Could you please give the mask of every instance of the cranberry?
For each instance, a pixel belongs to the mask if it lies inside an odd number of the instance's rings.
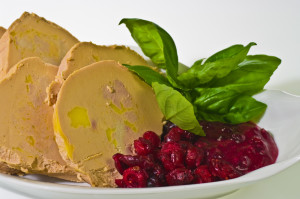
[[[198,167],[194,170],[194,182],[197,183],[203,183],[212,182],[214,180],[212,175],[209,170],[207,165],[202,165]]]
[[[231,165],[227,162],[222,159],[215,159],[213,158],[209,160],[209,168],[212,175],[222,180],[226,180],[235,178],[241,176],[241,173],[240,173]]]
[[[122,163],[128,167],[126,168],[130,167],[137,166],[141,165],[141,158],[138,156],[126,155],[124,155],[120,157],[119,160]]]
[[[129,155],[115,154],[113,158],[115,162],[116,169],[123,175],[123,179],[116,179],[115,182],[118,187],[154,187],[172,185],[177,185],[195,183],[204,183],[235,178],[257,169],[275,162],[278,155],[278,149],[272,136],[265,130],[250,122],[237,125],[225,124],[218,122],[210,122],[200,121],[206,134],[204,137],[197,136],[187,131],[182,130],[169,122],[164,126],[164,141],[161,142],[159,138],[154,132],[150,131],[145,132],[143,136],[133,142],[137,155]]]
[[[123,180],[126,186],[126,187],[131,188],[138,188],[145,187],[147,186],[147,182],[148,174],[142,169],[138,166],[134,166],[136,167],[131,167],[125,170],[123,174]]]
[[[159,155],[159,159],[160,159],[164,167],[167,171],[171,171],[175,169],[175,168],[179,168],[184,167],[184,162],[185,156],[184,151],[177,142],[167,142],[162,145],[162,147],[161,151]]]
[[[160,139],[158,135],[152,131],[148,131],[144,133],[143,138],[145,138],[145,139],[150,141],[153,147],[158,148],[160,145]]]
[[[120,188],[125,188],[126,186],[125,181],[124,183],[123,179],[115,179],[115,184]]]
[[[165,185],[163,184],[162,184],[160,179],[158,178],[160,177],[158,177],[154,175],[150,177],[149,178],[147,182],[147,187],[160,187]]]
[[[193,176],[191,171],[185,168],[176,168],[166,175],[166,180],[169,186],[170,185],[182,185],[191,183],[193,180]]]
[[[187,168],[193,169],[197,167],[202,163],[204,156],[204,154],[203,149],[193,146],[192,146],[187,149],[186,157],[185,161]]]
[[[135,150],[138,155],[147,155],[153,152],[154,148],[151,142],[148,140],[144,138],[140,137],[139,139],[134,141],[134,146]]]
[[[164,140],[166,142],[177,142],[181,140],[181,136],[184,131],[177,127],[175,127],[171,129],[167,135],[165,135]]]
[[[124,164],[120,159],[125,155],[123,155],[119,153],[118,153],[114,155],[113,154],[114,163],[115,161],[115,166],[117,170],[120,174],[123,174],[124,170],[128,168],[129,167],[125,165],[127,164]]]

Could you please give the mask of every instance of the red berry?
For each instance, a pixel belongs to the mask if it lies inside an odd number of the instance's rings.
[[[148,171],[149,170],[153,169],[156,165],[155,159],[154,158],[152,154],[145,156],[140,156],[140,160],[141,164],[139,166],[144,169]]]
[[[210,173],[207,165],[202,165],[198,167],[194,170],[194,182],[197,183],[203,183],[212,182],[213,180],[212,174]]]
[[[200,137],[179,128],[169,122],[164,127],[164,141],[160,142],[159,136],[151,131],[145,132],[143,136],[133,142],[137,155],[129,155],[115,154],[113,157],[117,170],[123,175],[123,179],[116,179],[115,181],[118,187],[151,187],[197,183],[205,183],[214,181],[232,179],[264,166],[274,163],[278,155],[278,149],[272,136],[265,130],[250,122],[237,125],[225,124],[218,122],[206,122],[202,121],[201,124],[207,136]]]
[[[176,168],[180,168],[184,167],[184,162],[185,156],[184,151],[177,142],[167,142],[162,145],[162,147],[161,151],[159,155],[159,159],[160,159],[164,167],[167,171],[171,171],[175,169]]]
[[[126,186],[126,187],[131,188],[140,188],[145,187],[147,186],[147,182],[148,174],[142,169],[138,166],[134,166],[136,167],[131,167],[125,170],[123,174],[123,180]]]
[[[123,155],[119,153],[115,153],[117,154],[113,155],[113,158],[115,163],[115,167],[120,174],[123,174],[124,170],[128,168],[128,166],[126,166],[120,159],[125,155]]]
[[[155,161],[152,154],[145,156],[141,156],[137,155],[137,156],[128,155],[124,155],[119,158],[119,161],[128,168],[130,167],[139,166],[143,169],[147,170],[152,169],[155,165]]]
[[[164,138],[164,141],[167,142],[177,142],[181,140],[181,137],[184,132],[184,130],[183,130],[178,127],[173,127]]]
[[[202,162],[204,157],[204,153],[202,149],[197,147],[191,146],[192,147],[188,147],[186,155],[185,163],[186,163],[187,168],[193,169],[199,166]]]
[[[159,136],[155,133],[151,131],[148,131],[144,133],[143,138],[145,138],[145,139],[150,141],[153,146],[153,147],[158,148],[160,145],[160,140]]]
[[[163,185],[160,180],[157,176],[153,176],[149,177],[149,178],[147,182],[147,187],[159,187],[163,186]]]
[[[222,159],[214,159],[214,158],[209,160],[209,169],[213,176],[217,177],[222,180],[226,180],[236,178],[240,176],[241,176],[241,172],[240,174],[234,167],[224,160]]]
[[[138,140],[134,140],[134,146],[135,150],[138,155],[147,155],[153,152],[154,148],[151,142],[148,140],[144,138],[140,137]]]
[[[141,160],[139,156],[125,155],[123,155],[123,156],[118,159],[122,162],[120,163],[122,163],[127,166],[127,168],[135,166],[140,166],[141,164]]]
[[[153,175],[157,177],[160,181],[161,184],[164,185],[165,185],[166,181],[165,183],[165,175],[166,173],[163,167],[159,165],[156,165],[151,172],[152,172]]]
[[[126,186],[123,180],[124,179],[115,179],[115,184],[120,188],[125,188]]]
[[[187,169],[183,168],[177,168],[166,175],[166,180],[169,186],[170,185],[179,185],[190,184],[193,180],[193,176],[191,171]]]

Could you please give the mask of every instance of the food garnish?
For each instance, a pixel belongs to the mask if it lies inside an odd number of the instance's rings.
[[[166,119],[174,123],[181,128],[189,131],[198,135],[204,135],[203,128],[199,125],[198,120],[215,121],[233,124],[237,124],[250,121],[258,118],[263,114],[267,107],[267,105],[254,99],[253,95],[263,90],[264,86],[268,81],[281,62],[279,58],[273,56],[263,55],[248,55],[250,48],[256,44],[252,42],[245,46],[239,44],[231,46],[218,52],[206,59],[197,60],[190,68],[178,69],[184,65],[179,64],[176,47],[174,41],[166,31],[156,24],[152,22],[140,19],[132,19],[126,18],[121,20],[120,24],[125,24],[131,33],[132,36],[144,53],[158,68],[167,71],[163,74],[152,70],[149,74],[149,69],[142,66],[126,66],[153,87],[159,105]],[[179,74],[178,71],[184,71]]]

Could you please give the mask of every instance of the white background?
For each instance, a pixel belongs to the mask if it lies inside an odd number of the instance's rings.
[[[251,0],[247,1],[237,0],[209,0],[205,1],[199,0],[118,0],[101,0],[69,1],[65,0],[33,1],[0,0],[0,26],[7,27],[25,11],[33,12],[65,28],[81,41],[91,41],[97,44],[117,44],[136,45],[124,25],[117,25],[121,19],[127,17],[132,17],[145,19],[155,22],[165,29],[173,38],[177,47],[180,62],[189,65],[200,58],[207,57],[213,53],[234,44],[240,43],[245,45],[252,41],[258,44],[251,49],[250,54],[265,54],[277,56],[282,59],[282,63],[272,77],[266,88],[283,90],[293,94],[300,94],[300,1],[294,0]],[[240,190],[222,199],[253,199],[264,199],[268,198],[279,199],[283,198],[292,199],[300,198],[300,191],[298,187],[300,183],[300,164],[296,164],[280,174],[256,184]],[[22,199],[27,198],[0,188],[0,197],[7,199]]]

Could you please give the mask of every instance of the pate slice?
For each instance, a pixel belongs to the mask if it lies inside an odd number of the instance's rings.
[[[24,173],[19,170],[11,168],[4,162],[0,162],[0,173],[10,174],[15,175],[13,174],[21,175]],[[0,39],[4,33],[5,33],[6,29],[0,26]]]
[[[2,77],[18,62],[24,58],[29,57],[39,57],[46,62],[58,66],[63,58],[67,52],[78,40],[63,28],[36,15],[36,14],[26,12],[9,27],[0,40],[0,77]]]
[[[56,75],[58,67],[49,64],[45,64],[41,59],[37,58],[27,58],[19,62],[10,71],[0,82],[0,155],[0,161],[5,163],[11,168],[17,169],[25,173],[31,173],[42,174],[74,181],[78,181],[77,174],[72,168],[68,167],[61,157],[58,150],[54,137],[52,120],[53,114],[53,108],[48,106],[45,101],[46,95],[46,88]]]
[[[145,132],[149,130],[161,134],[163,115],[160,110],[151,87],[118,62],[114,61],[101,61],[79,69],[71,74],[63,84],[59,93],[56,104],[54,108],[54,129],[59,150],[62,156],[68,164],[84,175],[83,179],[93,186],[104,187],[111,187],[115,186],[114,181],[115,177],[120,177],[118,173],[114,168],[112,156],[116,153],[132,153],[132,148],[131,143]]]
[[[68,52],[61,62],[56,79],[51,84],[48,89],[48,101],[49,105],[55,104],[56,98],[63,81],[67,79],[70,74],[79,69],[83,67],[99,61],[108,60],[113,60],[118,61],[123,64],[136,65],[148,65],[146,61],[137,53],[129,48],[129,47],[113,45],[111,46],[103,46],[94,44],[90,42],[81,42],[74,45]]]
[[[6,29],[0,26],[0,39],[4,33],[5,33]]]

